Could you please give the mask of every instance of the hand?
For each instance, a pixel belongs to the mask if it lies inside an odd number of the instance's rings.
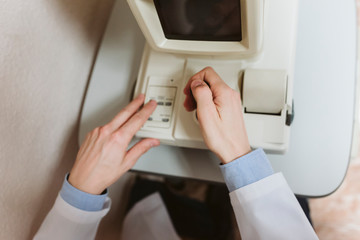
[[[192,111],[197,109],[197,115],[204,141],[208,148],[216,154],[224,164],[229,162],[250,152],[251,150],[248,139],[243,118],[241,101],[239,93],[229,87],[217,74],[212,68],[208,67],[191,77],[184,90],[186,97],[184,104],[187,111]]]
[[[100,194],[108,187],[116,181],[136,163],[137,159],[151,148],[159,145],[161,143],[156,139],[144,139],[135,144],[131,149],[127,150],[129,144],[134,135],[143,125],[155,109],[157,105],[155,101],[149,101],[139,112],[138,110],[144,103],[144,96],[142,93],[126,107],[109,123],[101,127],[96,128],[88,134],[78,153],[76,161],[70,173],[69,179],[69,183],[76,188],[82,191],[93,194]]]

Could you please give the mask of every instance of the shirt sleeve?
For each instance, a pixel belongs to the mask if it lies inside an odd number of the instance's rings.
[[[270,163],[264,151],[260,148],[249,153],[229,163],[220,166],[224,179],[228,188],[230,192],[250,184],[258,181],[273,174],[274,173]]]
[[[72,206],[79,209],[86,211],[98,211],[102,210],[108,193],[106,189],[101,195],[96,195],[87,193],[80,190],[74,187],[68,182],[68,178],[69,174],[66,174],[63,184],[62,188],[60,191],[60,195],[63,199],[66,202]]]

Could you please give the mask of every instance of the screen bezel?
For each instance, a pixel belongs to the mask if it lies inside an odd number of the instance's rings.
[[[157,11],[158,17],[160,21],[164,36],[168,39],[171,40],[180,40],[201,41],[235,41],[237,42],[242,41],[242,29],[241,22],[242,24],[241,17],[241,2],[238,0],[234,0],[239,2],[239,13],[240,33],[239,35],[227,36],[217,36],[201,35],[199,34],[193,35],[175,34],[167,33],[166,20],[163,14],[160,10],[161,6],[159,2],[160,0],[153,0],[156,11]]]
[[[164,34],[162,28],[153,0],[127,0],[130,7],[149,45],[155,50],[163,52],[186,54],[209,55],[236,55],[246,57],[252,57],[257,55],[261,52],[263,43],[264,13],[264,0],[240,0],[241,10],[242,41],[201,41],[177,40],[167,39]]]

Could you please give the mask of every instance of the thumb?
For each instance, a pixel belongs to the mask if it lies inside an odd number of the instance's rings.
[[[209,126],[210,122],[217,116],[217,112],[216,107],[213,101],[213,95],[211,90],[209,86],[203,81],[199,79],[195,80],[191,83],[191,88],[192,94],[195,99],[197,106],[197,115],[200,125],[205,128]],[[208,121],[203,121],[206,120]]]
[[[126,168],[129,169],[133,167],[138,159],[149,150],[153,147],[155,147],[159,145],[160,143],[158,139],[143,139],[138,142],[130,149],[128,151],[124,159],[125,165],[126,163]]]
[[[192,94],[196,102],[198,111],[202,111],[202,110],[211,106],[214,106],[213,101],[212,93],[211,90],[207,84],[203,81],[199,79],[192,81],[191,86],[190,84]]]

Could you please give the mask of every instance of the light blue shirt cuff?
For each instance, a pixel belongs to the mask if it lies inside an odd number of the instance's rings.
[[[105,201],[108,194],[107,189],[103,194],[99,195],[96,195],[87,193],[80,190],[74,187],[67,181],[69,174],[66,174],[63,184],[62,188],[60,191],[60,195],[68,204],[72,205],[72,206],[85,211],[99,211],[103,209],[103,206]]]
[[[273,170],[269,161],[263,149],[257,149],[229,163],[220,166],[221,170],[227,186],[230,192],[260,180],[273,174]]]

